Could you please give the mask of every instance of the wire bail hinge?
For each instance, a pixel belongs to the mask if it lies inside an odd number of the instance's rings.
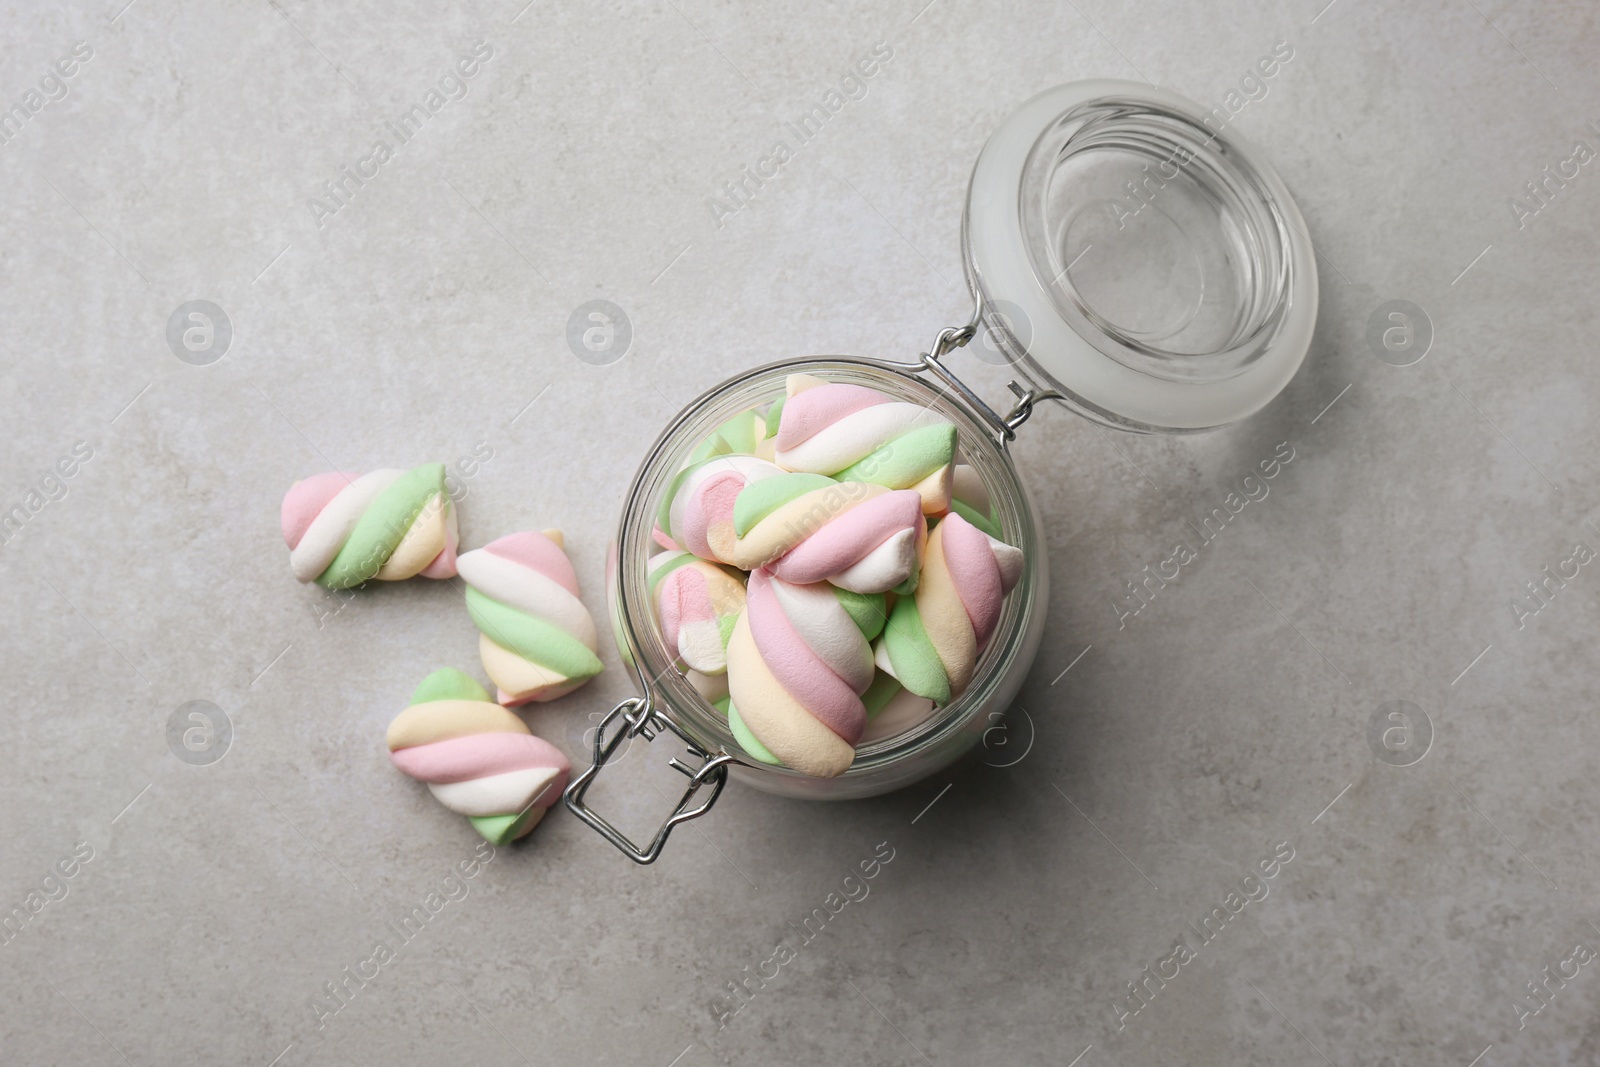
[[[1028,420],[1037,401],[1048,399],[1061,399],[1061,393],[1032,386],[1025,387],[1013,379],[1007,386],[1018,399],[1008,414],[1002,417],[942,362],[942,356],[967,344],[975,337],[981,320],[976,314],[973,321],[961,327],[947,327],[941,330],[929,351],[921,354],[920,365],[956,392],[972,411],[988,423],[1004,445],[1015,439],[1017,429]]]
[[[718,798],[727,780],[727,767],[736,760],[727,754],[714,756],[703,750],[653,707],[649,696],[625,699],[610,711],[595,730],[592,765],[571,782],[563,796],[566,807],[636,863],[648,864],[657,860],[673,827],[707,813]],[[647,848],[641,848],[603,817],[586,805],[584,796],[598,773],[626,741],[641,735],[647,743],[666,731],[676,734],[687,744],[690,755],[701,760],[698,768],[674,756],[668,764],[689,778],[689,783],[670,815],[657,831]],[[698,804],[692,803],[705,786],[710,791]]]

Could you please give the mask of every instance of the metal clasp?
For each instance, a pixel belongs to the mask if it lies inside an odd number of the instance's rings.
[[[975,313],[973,320],[962,327],[947,327],[941,330],[929,351],[921,354],[918,368],[927,370],[959,394],[969,407],[993,428],[1003,447],[1016,438],[1017,429],[1028,420],[1037,401],[1048,399],[1061,399],[1061,393],[1031,386],[1025,387],[1015,380],[1008,382],[1008,387],[1018,399],[1008,414],[1002,417],[941,361],[942,357],[957,348],[963,347],[975,337],[981,322],[981,313]]]
[[[591,766],[570,783],[563,796],[566,807],[636,863],[647,865],[657,860],[673,827],[706,814],[719,797],[727,779],[727,765],[736,761],[729,755],[714,756],[702,750],[675,725],[655,710],[648,696],[631,698],[620,703],[609,712],[595,730],[593,760]],[[647,849],[642,849],[622,833],[609,821],[585,805],[584,796],[598,773],[625,741],[641,735],[648,744],[659,734],[670,730],[685,742],[691,755],[702,759],[697,769],[673,756],[668,764],[689,778],[689,783],[669,818],[659,828]],[[697,806],[689,807],[697,793],[708,784],[711,792]]]

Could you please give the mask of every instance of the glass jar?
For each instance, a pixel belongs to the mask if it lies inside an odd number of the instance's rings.
[[[898,789],[943,769],[971,749],[1007,708],[1027,677],[1041,638],[1050,583],[1041,523],[1006,449],[1039,401],[1052,398],[1102,425],[1138,432],[1190,433],[1235,423],[1268,403],[1294,375],[1309,345],[1317,307],[1315,257],[1289,190],[1253,148],[1215,128],[1216,115],[1173,93],[1126,81],[1091,81],[1056,87],[1025,103],[990,137],[975,165],[963,221],[963,258],[976,309],[970,323],[943,331],[915,362],[818,356],[759,367],[721,383],[683,409],[651,448],[626,496],[606,584],[618,646],[640,683],[641,694],[614,707],[594,733],[593,763],[569,785],[564,801],[573,812],[638,863],[654,861],[675,825],[709,811],[730,777],[766,791],[804,799],[853,799]],[[966,690],[899,735],[860,744],[854,762],[840,777],[819,778],[749,759],[735,741],[727,720],[676,667],[647,594],[646,565],[660,499],[695,447],[726,421],[783,395],[787,376],[796,372],[861,385],[937,411],[957,426],[961,452],[987,487],[1003,539],[1022,550],[1026,564]],[[684,792],[649,844],[638,846],[584,801],[595,776],[626,744],[668,733],[684,744],[690,757],[669,762],[689,779]],[[1003,417],[964,383],[944,359],[982,333],[1021,380],[1009,383],[1016,400]]]

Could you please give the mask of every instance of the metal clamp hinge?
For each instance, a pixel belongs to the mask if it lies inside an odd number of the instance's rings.
[[[658,858],[672,829],[681,823],[704,815],[717,800],[727,779],[727,767],[735,758],[725,755],[714,756],[702,750],[677,727],[653,708],[648,697],[634,697],[620,703],[607,714],[595,731],[592,765],[569,784],[563,796],[566,807],[636,863],[649,864]],[[701,759],[700,765],[695,767],[674,756],[668,764],[691,780],[671,814],[658,830],[647,848],[641,848],[603,817],[587,806],[584,800],[585,794],[602,767],[612,758],[623,743],[641,735],[647,743],[668,730],[677,735],[687,744],[690,755]],[[697,804],[692,804],[700,790],[708,785],[711,791]]]
[[[975,317],[973,321],[962,327],[947,327],[941,330],[930,350],[920,355],[920,368],[929,371],[958,394],[972,410],[991,426],[1003,446],[1015,439],[1017,429],[1028,420],[1037,401],[1048,399],[1060,399],[1062,395],[1051,390],[1023,386],[1015,380],[1008,382],[1008,387],[1018,400],[1003,418],[942,362],[942,357],[957,348],[965,346],[976,336],[979,320]]]

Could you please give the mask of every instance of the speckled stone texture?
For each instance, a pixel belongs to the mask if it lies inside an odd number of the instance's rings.
[[[0,457],[0,508],[20,507],[0,550],[9,705],[0,752],[0,918],[0,1059],[16,1064],[971,1064],[1576,1064],[1600,1062],[1596,748],[1600,606],[1598,506],[1600,379],[1594,368],[1600,167],[1573,149],[1600,150],[1593,5],[1224,2],[1158,12],[1116,3],[613,4],[102,0],[86,5],[5,4],[0,99],[22,106],[0,146],[0,388],[9,443]],[[623,488],[664,420],[712,383],[753,364],[818,352],[907,357],[969,311],[958,238],[967,171],[988,132],[1020,100],[1067,79],[1142,77],[1218,106],[1280,41],[1294,56],[1235,118],[1294,189],[1319,253],[1321,309],[1313,352],[1282,398],[1243,426],[1191,439],[1117,436],[1047,405],[1014,447],[1046,519],[1055,582],[1044,646],[1007,728],[954,770],[871,802],[807,805],[731,786],[712,815],[679,830],[654,868],[634,867],[564,810],[484,864],[470,828],[388,764],[382,732],[422,676],[441,664],[476,670],[476,634],[451,583],[413,581],[336,597],[293,582],[276,524],[281,492],[307,473],[457,461],[465,546],[522,528],[560,527],[594,610]],[[1294,459],[1134,616],[1127,593],[1285,441]],[[865,55],[892,55],[746,205],[725,192]],[[636,832],[659,820],[679,785],[660,743],[634,751],[594,794]],[[530,714],[535,730],[575,755],[598,714],[633,691],[607,638],[606,673],[578,694]],[[1432,322],[1427,357],[1394,367],[1368,345],[1369,317],[1388,300],[1411,300]],[[591,299],[623,308],[633,335],[620,361],[576,359],[568,319]],[[199,299],[227,315],[227,348],[184,310]],[[955,357],[987,396],[1004,394],[1005,371]]]

